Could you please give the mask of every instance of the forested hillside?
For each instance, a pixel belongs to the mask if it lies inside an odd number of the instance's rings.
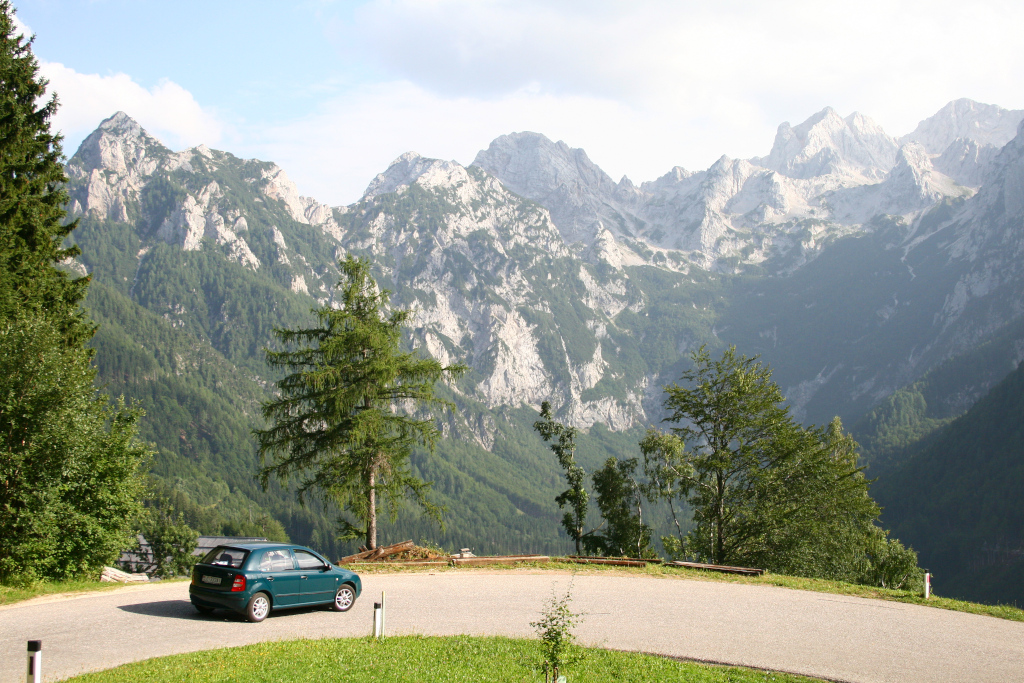
[[[531,201],[509,189],[537,170],[524,163],[492,166],[521,174],[504,180],[481,168],[405,154],[372,181],[360,202],[333,208],[301,195],[278,166],[200,147],[174,153],[120,113],[91,134],[68,163],[70,212],[81,221],[73,237],[83,252],[77,265],[94,275],[87,305],[102,328],[94,343],[101,380],[147,409],[141,433],[158,447],[154,475],[202,530],[281,534],[339,553],[332,510],[299,507],[288,489],[259,490],[253,429],[260,426],[259,408],[277,379],[263,361],[273,328],[308,325],[312,306],[331,302],[339,258],[349,253],[370,259],[376,281],[394,291],[393,304],[416,310],[406,343],[442,361],[466,363],[469,373],[444,394],[456,404],[435,455],[414,454],[414,473],[434,483],[434,500],[449,509],[444,532],[411,511],[383,528],[381,542],[409,538],[490,553],[568,551],[554,498],[565,487],[561,469],[532,429],[541,401],[550,400],[558,418],[581,429],[577,460],[591,473],[610,456],[635,457],[645,427],[660,423],[664,386],[680,378],[692,351],[705,343],[714,354],[733,344],[744,355],[761,354],[800,421],[824,425],[836,415],[857,428],[874,472],[902,460],[901,449],[965,410],[1019,361],[1024,336],[1019,307],[1024,281],[1009,254],[1019,246],[1016,174],[1024,164],[1019,137],[991,160],[981,189],[959,186],[929,167],[928,157],[892,153],[892,169],[826,165],[817,170],[765,158],[756,167],[720,164],[699,177],[678,173],[636,191],[634,204],[574,184]],[[720,230],[716,252],[666,248],[668,230],[706,230]],[[632,210],[634,236],[601,228],[612,210]],[[696,207],[715,225],[700,227],[668,214]],[[660,236],[640,239],[643,217],[658,214]],[[859,197],[871,208],[861,219],[838,210]],[[768,181],[802,198],[788,210],[791,197],[761,192]],[[830,188],[827,201],[809,194],[817,182]],[[586,240],[571,242],[565,235],[585,228]],[[549,209],[573,224],[567,228],[553,221]],[[875,141],[887,150],[896,143],[883,135]],[[873,211],[911,206],[900,215]]]
[[[922,566],[936,573],[936,590],[942,594],[976,601],[1024,604],[1024,509],[1021,493],[1024,488],[1024,369],[1022,364],[964,414],[910,450],[904,462],[875,485],[872,492],[883,507],[883,519],[898,536],[919,551]]]

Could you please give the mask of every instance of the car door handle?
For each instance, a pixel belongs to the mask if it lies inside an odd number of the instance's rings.
[[[301,578],[299,579],[307,579],[307,576],[303,575],[299,577]]]
[[[274,582],[274,577],[267,577],[267,580],[272,582],[273,580]]]

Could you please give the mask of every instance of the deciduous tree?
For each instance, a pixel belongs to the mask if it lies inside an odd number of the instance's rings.
[[[552,441],[550,447],[564,471],[569,488],[557,496],[555,500],[560,509],[568,506],[569,510],[563,516],[562,524],[570,538],[574,541],[577,555],[581,554],[581,545],[584,535],[584,527],[588,510],[588,501],[589,497],[584,485],[586,471],[575,462],[575,439],[577,432],[575,428],[564,425],[554,420],[549,402],[543,401],[541,408],[540,419],[534,423],[534,428],[545,441]]]

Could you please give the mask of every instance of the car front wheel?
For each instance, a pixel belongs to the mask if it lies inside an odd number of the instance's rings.
[[[334,611],[341,612],[347,612],[354,604],[356,597],[355,589],[350,584],[345,584],[340,587],[336,593],[335,598],[331,606]]]
[[[259,592],[252,596],[247,605],[246,614],[248,621],[255,623],[263,621],[269,614],[271,610],[270,600],[265,593]]]

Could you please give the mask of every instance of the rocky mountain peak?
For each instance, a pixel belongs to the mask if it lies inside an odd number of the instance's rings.
[[[73,158],[77,170],[87,174],[95,169],[113,171],[120,174],[127,174],[130,167],[142,165],[155,167],[155,160],[150,164],[143,163],[147,156],[166,156],[171,151],[149,134],[133,119],[124,112],[120,111],[102,122],[95,131],[85,138]]]
[[[795,127],[786,122],[779,126],[773,147],[768,156],[751,161],[793,178],[807,179],[832,174],[859,177],[869,181],[882,179],[893,165],[898,146],[895,140],[884,132],[873,120],[857,112],[844,119],[832,107],[827,107]]]
[[[621,204],[635,199],[636,189],[631,183],[618,185],[590,159],[584,150],[570,147],[562,141],[554,142],[542,135],[531,132],[520,132],[501,136],[493,141],[488,148],[478,153],[473,164],[498,178],[505,187],[548,208],[554,223],[568,243],[581,241],[590,246],[597,235],[599,221],[615,227],[621,222],[615,217],[628,213]]]
[[[959,138],[972,141],[980,145],[991,145],[999,149],[1009,142],[1016,134],[1018,125],[1024,118],[1024,110],[1008,110],[995,105],[985,104],[964,98],[949,102],[934,115],[921,121],[915,130],[901,138],[901,142],[920,142],[930,154],[941,154]]]
[[[424,187],[446,186],[453,187],[470,180],[466,169],[456,162],[422,157],[418,153],[410,151],[403,154],[393,161],[385,171],[379,174],[371,181],[363,195],[365,200],[381,194],[401,191],[416,182]]]

